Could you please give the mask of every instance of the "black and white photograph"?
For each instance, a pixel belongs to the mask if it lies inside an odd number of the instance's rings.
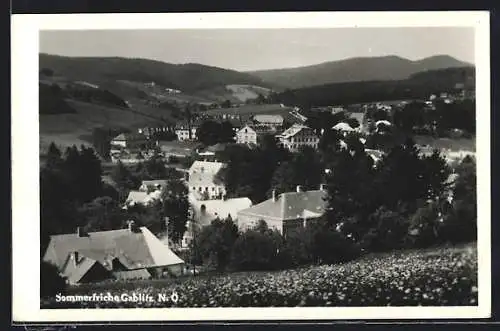
[[[31,80],[14,82],[13,115],[13,199],[14,302],[18,293],[19,316],[31,317],[20,309],[36,310],[35,319],[71,318],[96,319],[238,319],[365,318],[424,317],[432,311],[450,317],[488,317],[490,305],[489,236],[489,30],[487,14],[431,12],[402,16],[392,15],[338,14],[338,20],[297,14],[273,13],[243,17],[235,14],[176,15],[176,20],[157,18],[158,24],[138,13],[112,19],[90,15],[54,15],[29,27],[37,43],[29,45],[28,65],[17,63]],[[149,308],[166,308],[153,318]]]

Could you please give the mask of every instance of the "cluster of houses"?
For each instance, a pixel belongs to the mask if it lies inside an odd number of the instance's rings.
[[[167,238],[160,239],[144,227],[138,227],[131,221],[126,229],[95,232],[86,232],[79,228],[72,234],[52,235],[43,260],[55,264],[71,285],[113,279],[144,279],[167,275],[179,275],[187,272],[185,262],[171,250],[172,245]],[[279,192],[273,190],[270,198],[254,205],[248,197],[229,198],[221,175],[228,164],[218,161],[215,156],[219,146],[213,146],[197,155],[205,160],[194,161],[186,174],[185,183],[188,189],[188,197],[191,213],[186,232],[178,249],[186,249],[193,239],[195,228],[209,225],[212,220],[231,218],[242,232],[249,229],[262,220],[285,236],[292,230],[322,217],[326,209],[326,187],[324,183],[314,190],[305,190],[299,185],[293,192]],[[114,162],[140,162],[161,151],[162,155],[186,156],[193,152],[193,146],[187,145],[197,139],[197,131],[201,122],[180,123],[174,127],[148,127],[139,129],[134,133],[121,133],[111,141],[111,157]],[[238,115],[224,115],[222,119],[231,122],[235,131],[235,143],[253,146],[260,145],[264,136],[270,135],[276,138],[277,143],[292,152],[298,152],[303,145],[317,149],[321,134],[303,124],[307,119],[296,108],[289,113],[298,121],[287,128],[283,115],[269,114],[258,114],[245,119]],[[161,200],[169,178],[143,181],[137,189],[130,192],[122,208],[126,209],[138,204],[149,206]],[[372,124],[365,116],[368,106],[390,112],[392,106],[378,103],[373,105],[366,105],[359,112],[349,112],[350,117],[356,119],[359,125],[353,126],[346,121],[338,123],[331,128],[346,135],[352,132],[367,133]],[[182,147],[159,143],[152,138],[157,132],[174,132],[179,142],[187,144]],[[388,120],[373,122],[376,132],[383,132],[392,126]],[[365,149],[368,155],[377,163],[383,156],[382,151]],[[346,110],[339,105],[320,109],[334,114]],[[450,96],[443,94],[430,97],[430,102],[439,98],[446,101]],[[166,91],[173,94],[181,91]]]

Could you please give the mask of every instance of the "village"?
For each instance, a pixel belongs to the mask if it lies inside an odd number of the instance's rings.
[[[174,127],[138,127],[135,132],[122,132],[110,140],[110,159],[112,164],[131,166],[153,159],[162,161],[165,167],[173,167],[181,174],[180,180],[186,188],[189,207],[188,217],[185,221],[185,231],[177,242],[168,237],[169,217],[156,221],[164,224],[163,236],[158,237],[145,226],[138,226],[130,219],[127,228],[96,232],[85,232],[79,227],[71,234],[52,235],[43,259],[58,266],[68,283],[73,285],[110,279],[125,280],[144,279],[192,275],[202,272],[204,266],[186,262],[181,256],[186,256],[183,252],[195,249],[197,234],[215,220],[232,220],[237,229],[242,232],[255,228],[263,221],[269,229],[276,231],[286,238],[287,233],[322,217],[328,208],[326,182],[320,182],[315,188],[298,185],[289,191],[278,191],[275,187],[268,198],[258,201],[248,196],[237,196],[229,193],[220,175],[229,165],[217,158],[231,145],[241,145],[253,150],[272,140],[276,148],[283,149],[292,154],[300,153],[304,148],[318,150],[321,138],[327,133],[324,128],[319,130],[308,126],[308,117],[296,106],[287,106],[277,104],[266,107],[272,111],[252,113],[245,112],[237,107],[213,109],[201,114],[194,120],[180,122]],[[340,149],[349,149],[346,141],[355,137],[360,143],[364,151],[373,161],[375,168],[387,151],[366,146],[371,136],[390,135],[393,129],[394,110],[404,108],[411,100],[397,103],[376,103],[356,105],[352,107],[335,106],[314,108],[309,111],[337,116],[342,114],[342,119],[327,131],[336,132],[339,136]],[[137,187],[129,190],[121,208],[125,210],[139,206],[146,208],[162,203],[172,177],[144,179]],[[200,137],[207,122],[228,124],[232,132],[227,140],[210,145]],[[436,101],[440,100],[447,104],[466,99],[465,92],[453,96],[446,93],[431,96],[423,103],[426,108],[432,110]],[[439,151],[449,164],[461,161],[466,155],[475,156],[469,151],[454,151],[444,148]],[[162,141],[156,138],[158,133],[175,133],[176,140]],[[432,155],[434,148],[423,145],[420,151],[426,155]],[[459,136],[463,133],[457,128],[451,132]],[[433,131],[433,123],[429,123],[426,128]],[[323,172],[327,175],[333,170],[325,168]]]

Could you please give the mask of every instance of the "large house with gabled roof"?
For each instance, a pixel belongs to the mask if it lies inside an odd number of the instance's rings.
[[[327,193],[323,184],[319,190],[314,190],[304,191],[301,186],[297,186],[296,192],[285,192],[278,195],[274,189],[271,198],[260,203],[252,206],[237,213],[237,223],[240,230],[244,231],[257,225],[260,220],[265,221],[269,227],[277,230],[284,235],[289,231],[298,227],[302,226],[309,221],[319,218],[324,214],[327,204],[326,200]]]
[[[316,134],[313,129],[305,125],[299,124],[294,124],[289,128],[279,135],[277,135],[280,144],[285,148],[292,152],[298,152],[301,147],[308,146],[314,148],[318,148],[319,138]]]
[[[147,279],[164,272],[177,274],[182,273],[184,262],[152,233],[145,227],[135,227],[133,222],[129,222],[128,228],[124,229],[84,233],[80,227],[75,233],[52,235],[44,256],[42,260],[56,266],[61,274],[69,284],[76,284],[97,282],[110,279]]]

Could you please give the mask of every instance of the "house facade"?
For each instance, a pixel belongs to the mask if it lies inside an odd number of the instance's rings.
[[[76,284],[97,282],[110,279],[120,279],[124,280],[153,278],[166,273],[177,274],[183,269],[184,261],[175,254],[152,233],[145,227],[135,227],[133,222],[129,222],[128,228],[117,230],[84,233],[79,227],[75,233],[51,236],[49,244],[42,260],[56,266],[61,274],[69,284]]]
[[[285,148],[292,152],[296,152],[300,150],[300,148],[304,146],[308,146],[314,148],[318,148],[319,138],[316,134],[313,129],[307,126],[300,124],[294,124],[288,129],[279,135],[277,135],[280,144]]]
[[[268,126],[246,125],[242,128],[236,132],[236,143],[241,144],[255,145],[259,145],[261,141],[261,138],[267,134],[275,134],[276,132],[274,129]]]
[[[222,169],[227,165],[221,162],[201,161],[194,161],[189,170],[188,189],[189,193],[194,195],[201,199],[217,199],[226,195],[226,191],[224,183],[218,178],[218,175]]]
[[[257,144],[257,131],[253,129],[250,125],[247,125],[242,128],[236,132],[236,143],[241,144]]]
[[[323,184],[318,190],[303,191],[299,185],[295,192],[286,192],[278,195],[274,190],[271,198],[237,213],[237,224],[239,229],[243,231],[253,227],[261,220],[265,221],[269,227],[277,230],[284,235],[290,231],[298,227],[303,226],[308,222],[322,216],[325,211],[326,205],[325,197],[327,193]]]
[[[179,141],[183,141],[196,140],[197,138],[196,134],[197,132],[197,127],[194,126],[190,128],[186,126],[180,126],[175,128],[175,133]]]

